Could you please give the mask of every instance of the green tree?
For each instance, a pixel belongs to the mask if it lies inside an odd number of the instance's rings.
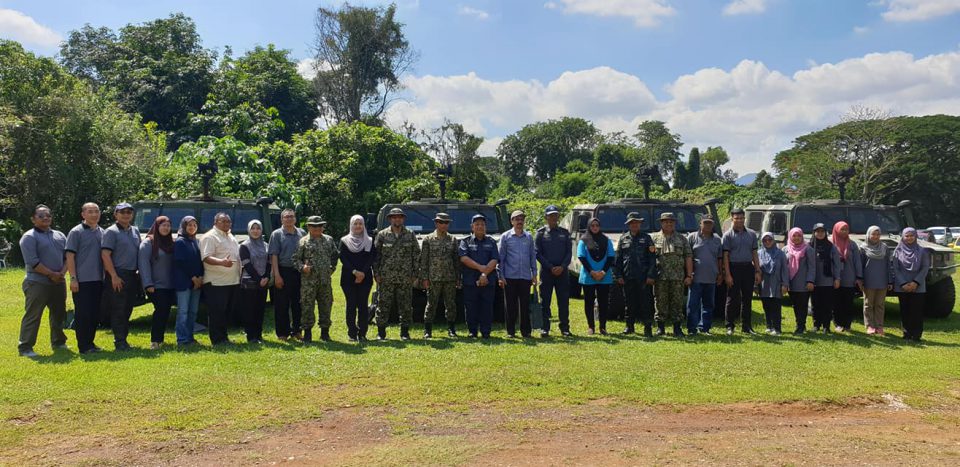
[[[600,133],[592,123],[580,118],[565,117],[558,120],[552,120],[527,125],[517,132],[505,138],[498,147],[497,153],[511,182],[523,186],[528,185],[528,172],[532,172],[534,181],[539,182],[549,180],[561,169],[574,160],[592,162],[593,152],[600,140]]]
[[[643,161],[647,164],[656,165],[666,179],[670,179],[678,161],[682,155],[680,151],[682,144],[679,134],[671,133],[664,122],[649,120],[639,123],[637,134],[635,134]]]
[[[464,193],[468,198],[477,199],[482,199],[486,197],[489,186],[490,180],[482,168],[478,151],[483,142],[484,138],[472,134],[466,131],[461,124],[447,121],[439,127],[428,131],[424,130],[412,132],[422,140],[421,146],[426,153],[431,155],[443,165],[450,165],[453,169],[453,176],[449,186],[449,190]]]
[[[686,165],[687,169],[686,177],[687,177],[686,184],[688,188],[696,188],[703,185],[703,179],[701,169],[701,157],[699,149],[697,147],[693,147],[690,151]]]
[[[681,161],[676,161],[673,172],[673,188],[682,189],[686,189],[691,187],[688,184],[688,177],[686,165]]]
[[[708,147],[706,151],[701,155],[701,178],[704,183],[712,181],[719,181],[732,182],[737,179],[737,174],[731,170],[722,168],[730,161],[729,156],[721,146],[716,147]]]
[[[766,170],[762,170],[757,173],[755,179],[749,186],[759,188],[773,188],[774,184],[774,179]]]

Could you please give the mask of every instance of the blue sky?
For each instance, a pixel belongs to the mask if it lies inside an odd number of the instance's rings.
[[[535,120],[571,115],[590,118],[606,131],[629,130],[648,117],[664,120],[691,145],[722,145],[732,153],[734,169],[744,172],[769,167],[770,158],[797,136],[839,120],[851,105],[879,106],[893,114],[956,113],[960,72],[960,0],[514,0],[398,0],[399,15],[411,44],[421,53],[403,100],[391,109],[390,119],[430,126],[450,117],[489,139],[484,150],[492,152],[502,137]],[[115,28],[180,11],[195,19],[206,47],[221,49],[229,44],[239,54],[257,44],[273,43],[291,50],[297,59],[309,58],[316,2],[194,1],[141,2],[119,1],[0,1],[0,37],[16,39],[38,54],[55,55],[58,40],[87,23]]]

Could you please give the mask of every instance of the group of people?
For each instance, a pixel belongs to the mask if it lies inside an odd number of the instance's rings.
[[[340,284],[346,303],[346,325],[350,341],[366,341],[369,321],[368,300],[375,280],[378,299],[375,318],[378,339],[385,340],[390,310],[398,311],[401,339],[410,339],[413,288],[427,290],[423,338],[431,338],[436,313],[443,304],[448,336],[457,337],[456,291],[462,288],[467,330],[471,337],[490,338],[497,286],[504,289],[507,335],[531,337],[530,290],[538,285],[543,314],[541,337],[550,336],[551,301],[556,297],[560,333],[570,337],[568,268],[572,260],[571,232],[559,226],[559,209],[550,205],[545,212],[545,225],[532,234],[525,229],[525,212],[515,211],[510,214],[511,227],[496,243],[486,232],[486,218],[479,213],[471,219],[471,234],[459,241],[449,233],[450,215],[437,213],[434,230],[419,243],[415,234],[404,226],[405,213],[397,207],[388,212],[389,226],[371,239],[361,216],[351,218],[349,232],[337,241],[325,233],[326,221],[319,216],[308,217],[306,231],[298,227],[294,210],[281,212],[281,225],[266,238],[261,221],[252,219],[247,226],[248,238],[240,244],[233,235],[230,215],[218,212],[212,229],[198,237],[199,221],[190,215],[181,219],[175,239],[171,218],[158,215],[143,240],[133,221],[134,207],[124,202],[114,208],[115,223],[106,229],[99,227],[101,207],[91,202],[81,207],[82,222],[65,234],[52,229],[50,207],[38,205],[32,217],[33,226],[19,241],[27,269],[24,281],[25,311],[18,344],[20,355],[33,357],[43,309],[49,309],[52,347],[65,349],[66,283],[74,297],[76,342],[81,353],[100,352],[94,341],[98,325],[110,324],[116,351],[131,349],[127,341],[130,316],[142,289],[153,304],[151,349],[162,347],[172,306],[177,305],[175,333],[178,346],[195,345],[194,328],[202,292],[208,315],[208,332],[212,345],[228,343],[228,325],[239,320],[250,343],[262,342],[267,290],[272,288],[276,337],[311,342],[315,325],[321,340],[330,340],[333,273],[341,262]],[[854,316],[853,301],[858,288],[864,295],[863,317],[869,334],[884,334],[884,300],[889,290],[899,293],[905,339],[921,340],[925,281],[930,257],[917,243],[916,230],[905,228],[899,245],[890,253],[877,227],[869,228],[867,243],[862,249],[849,239],[849,225],[838,221],[829,239],[824,225],[817,224],[808,243],[799,227],[789,231],[786,245],[780,250],[770,232],[760,236],[745,227],[743,210],[732,211],[732,227],[721,236],[716,235],[712,216],[701,217],[699,231],[684,235],[676,230],[676,215],[664,212],[659,219],[661,230],[651,235],[641,231],[644,220],[637,212],[627,215],[628,232],[619,238],[616,249],[597,219],[590,220],[576,247],[589,334],[605,334],[611,285],[616,281],[626,303],[626,334],[634,334],[637,321],[643,325],[644,336],[663,335],[672,323],[674,336],[683,336],[684,322],[689,333],[710,333],[717,285],[728,287],[725,309],[727,334],[732,334],[739,317],[743,332],[753,334],[750,305],[755,292],[761,297],[769,334],[781,333],[781,299],[788,294],[794,309],[799,334],[806,330],[808,303],[812,302],[814,330],[828,332],[832,320],[838,331],[849,331]]]

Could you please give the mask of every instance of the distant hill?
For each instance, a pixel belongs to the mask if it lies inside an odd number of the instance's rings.
[[[750,173],[742,176],[735,180],[734,184],[741,186],[745,186],[753,183],[756,178],[757,174],[755,173]]]

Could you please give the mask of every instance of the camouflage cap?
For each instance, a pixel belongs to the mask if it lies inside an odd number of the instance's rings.
[[[309,216],[306,224],[309,226],[323,226],[327,224],[327,222],[320,216],[314,215],[316,216]]]
[[[659,221],[669,220],[676,221],[676,217],[674,213],[670,212],[665,212],[660,215]]]
[[[402,209],[398,208],[393,208],[388,212],[387,217],[399,216],[406,217],[406,216]]]
[[[645,220],[644,218],[640,216],[639,212],[630,212],[627,216],[627,218],[624,224],[628,224],[632,222],[644,222]]]
[[[434,220],[434,221],[450,223],[451,222],[451,218],[449,214],[441,212],[435,215]]]

